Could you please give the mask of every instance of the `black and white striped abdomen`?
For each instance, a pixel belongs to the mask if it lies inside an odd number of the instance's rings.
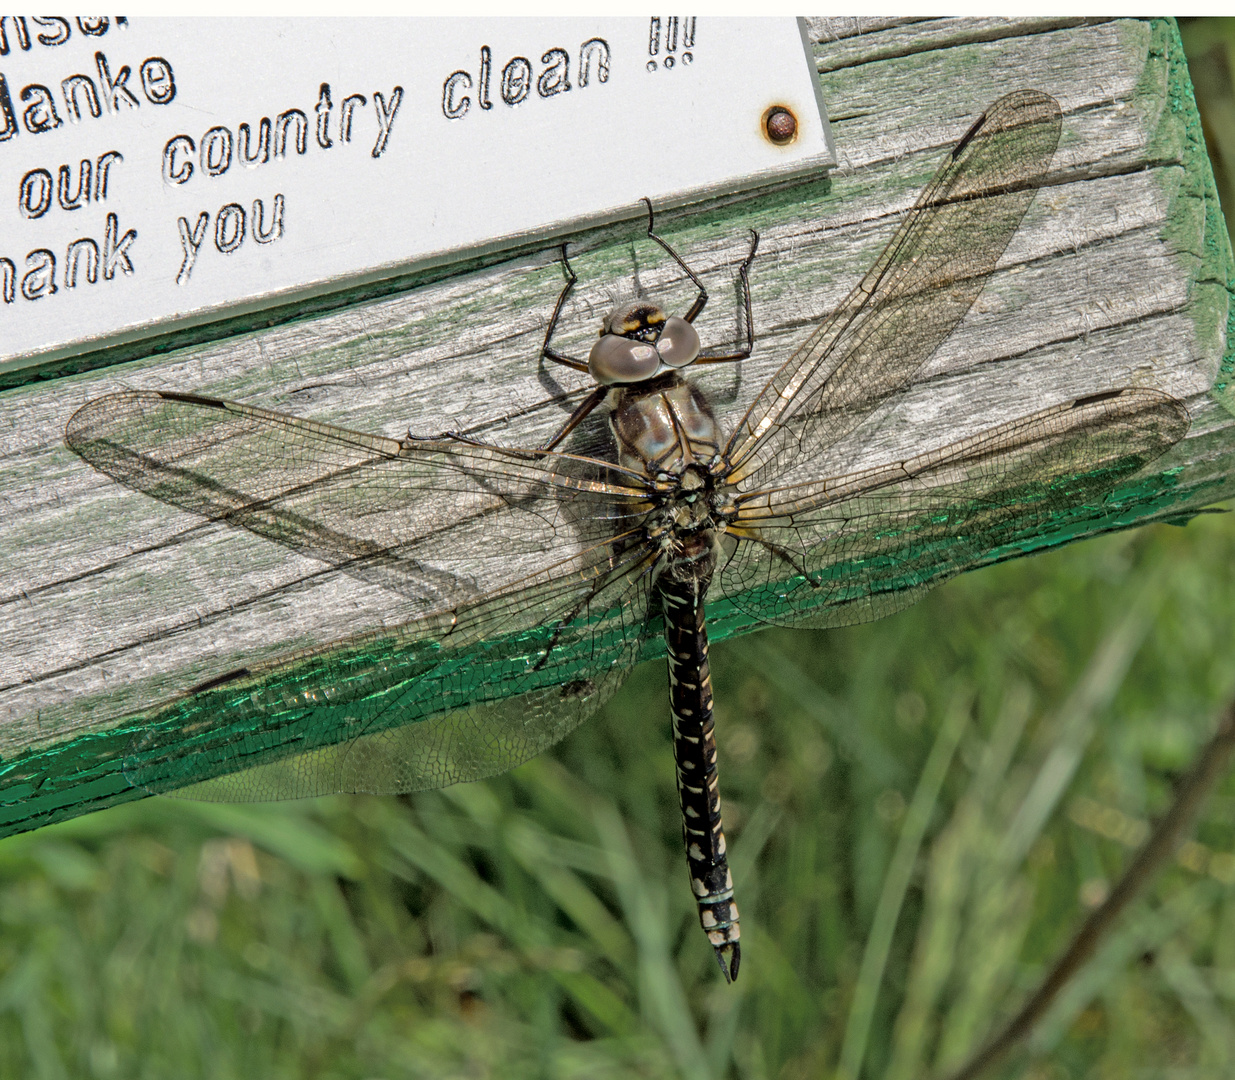
[[[691,886],[697,902],[701,924],[713,946],[727,981],[736,977],[740,957],[738,911],[733,899],[733,884],[727,860],[720,805],[704,602],[707,581],[687,576],[686,581],[667,573],[658,580],[664,611],[676,773]]]

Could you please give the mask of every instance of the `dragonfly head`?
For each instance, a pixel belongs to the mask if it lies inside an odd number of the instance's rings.
[[[695,360],[700,350],[699,337],[693,326],[683,318],[666,315],[658,305],[645,299],[636,299],[616,306],[603,319],[599,339],[590,351],[588,365],[590,374],[601,386],[643,382],[669,370],[686,366]]]

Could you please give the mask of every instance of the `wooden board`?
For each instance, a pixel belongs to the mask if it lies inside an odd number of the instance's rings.
[[[658,228],[704,275],[713,298],[698,324],[706,344],[733,340],[737,331],[733,277],[754,227],[762,238],[752,280],[758,349],[739,371],[714,368],[700,378],[725,417],[747,404],[776,367],[861,278],[949,147],[996,97],[1024,86],[1046,90],[1064,107],[1064,132],[1051,175],[974,308],[860,454],[885,461],[1078,395],[1126,385],[1161,388],[1186,402],[1193,420],[1190,435],[1145,477],[1142,518],[1179,517],[1231,494],[1232,398],[1227,381],[1231,260],[1178,37],[1171,22],[1034,20],[846,20],[813,20],[816,61],[842,164],[829,178],[663,215]],[[65,421],[84,402],[122,388],[173,390],[235,399],[388,436],[459,429],[505,445],[534,445],[554,431],[590,387],[586,376],[538,364],[539,346],[563,277],[556,248],[435,271],[404,292],[205,345],[11,388],[0,395],[0,632],[4,661],[0,677],[1,833],[17,831],[136,796],[115,763],[124,718],[241,664],[394,624],[411,616],[411,602],[242,531],[209,524],[122,487],[85,466],[63,443]],[[584,353],[601,314],[638,279],[672,311],[689,305],[690,284],[641,240],[641,208],[632,205],[632,223],[573,237],[570,250],[580,283],[564,314],[561,347]],[[597,417],[576,448],[606,454],[607,433]]]

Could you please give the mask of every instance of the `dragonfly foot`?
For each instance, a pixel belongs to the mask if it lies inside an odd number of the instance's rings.
[[[731,984],[736,980],[740,964],[740,942],[735,941],[714,947],[717,960],[727,984]]]

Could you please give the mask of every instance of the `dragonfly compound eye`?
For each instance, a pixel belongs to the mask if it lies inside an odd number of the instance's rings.
[[[700,351],[700,340],[694,327],[683,318],[672,316],[665,321],[664,327],[656,343],[656,348],[660,358],[666,365],[675,368],[680,368],[688,365],[695,360]]]
[[[589,372],[600,385],[609,385],[639,382],[653,377],[660,368],[661,358],[655,345],[607,333],[600,337],[590,351],[588,364]]]

